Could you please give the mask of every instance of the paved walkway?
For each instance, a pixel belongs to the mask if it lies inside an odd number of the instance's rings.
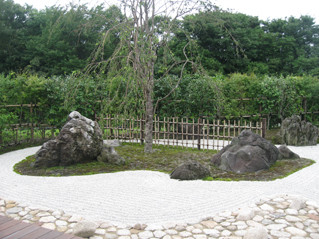
[[[161,224],[167,222],[197,222],[216,213],[241,207],[257,201],[264,196],[281,194],[300,195],[318,202],[319,198],[319,164],[317,163],[294,174],[284,179],[267,182],[228,182],[184,181],[170,180],[169,175],[158,172],[144,171],[133,171],[85,176],[59,177],[40,177],[16,175],[13,171],[13,165],[28,156],[35,153],[40,147],[34,147],[0,155],[0,198],[14,200],[27,205],[41,206],[53,209],[60,209],[71,215],[75,214],[83,216],[87,219],[92,220],[110,221],[116,225],[124,223],[130,225],[138,223],[153,224]],[[288,147],[303,157],[310,158],[319,161],[319,146],[310,146],[306,147]]]

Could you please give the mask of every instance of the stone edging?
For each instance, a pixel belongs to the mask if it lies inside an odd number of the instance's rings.
[[[87,221],[81,216],[65,214],[62,210],[52,210],[48,208],[43,208],[31,207],[9,200],[0,199],[0,215],[6,216],[29,223],[37,222],[42,223],[42,227],[67,233],[73,233],[76,235],[93,239],[147,239],[152,238],[175,239],[191,238],[200,239],[216,238],[243,239],[268,239],[291,238],[296,239],[300,238],[319,239],[319,207],[317,203],[303,198],[294,196],[281,195],[276,197],[265,198],[254,204],[249,207],[244,208],[234,211],[225,211],[212,216],[196,224],[178,223],[166,223],[162,225],[145,225],[137,224],[133,227],[125,225],[115,226],[108,222],[91,222]]]

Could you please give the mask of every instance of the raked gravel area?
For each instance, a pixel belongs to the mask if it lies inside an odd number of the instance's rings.
[[[306,198],[311,205],[319,203],[319,146],[309,146],[305,147],[288,147],[294,152],[305,158],[309,158],[318,162],[283,179],[267,182],[253,182],[245,181],[235,182],[213,181],[179,181],[170,179],[168,174],[149,171],[131,171],[83,176],[57,177],[46,177],[24,176],[16,174],[13,170],[14,164],[37,151],[39,147],[29,148],[0,155],[0,198],[14,201],[31,208],[38,207],[43,207],[55,210],[62,210],[68,215],[78,215],[86,219],[93,221],[107,222],[123,228],[138,224],[155,225],[164,225],[172,222],[179,225],[202,222],[213,216],[226,211],[236,210],[253,204],[264,198],[271,198],[275,195],[291,195]],[[315,209],[313,215],[318,215],[318,210],[315,206],[307,211]]]

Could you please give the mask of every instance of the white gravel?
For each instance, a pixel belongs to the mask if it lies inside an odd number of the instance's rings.
[[[16,174],[13,170],[14,164],[37,151],[39,147],[29,148],[0,155],[0,198],[16,201],[31,206],[39,206],[54,209],[61,209],[68,213],[82,216],[90,220],[99,221],[108,221],[118,225],[124,224],[133,225],[137,223],[154,224],[162,224],[166,222],[181,222],[194,223],[225,210],[230,210],[245,206],[269,196],[286,194],[293,195],[300,195],[317,202],[319,201],[319,146],[308,146],[306,147],[288,147],[293,151],[303,157],[314,159],[317,163],[283,179],[267,182],[251,182],[247,181],[233,182],[214,181],[210,182],[198,180],[194,181],[183,181],[171,180],[167,174],[149,171],[131,171],[85,176],[55,177],[45,177],[23,176]]]

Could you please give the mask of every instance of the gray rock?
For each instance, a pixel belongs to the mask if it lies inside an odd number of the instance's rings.
[[[280,133],[282,140],[282,142],[288,145],[302,146],[311,145],[315,145],[317,144],[318,132],[318,128],[310,123],[305,121],[301,121],[301,117],[295,115],[293,116],[285,119],[282,123],[281,130],[280,128]]]
[[[236,172],[237,173],[254,172],[265,169],[269,169],[269,167],[277,161],[279,155],[279,151],[275,146],[265,139],[249,130],[245,130],[241,132],[238,138],[234,138],[231,143],[231,144],[222,149],[218,154],[214,155],[211,162],[218,167],[223,170]]]
[[[73,227],[73,234],[80,237],[85,237],[87,238],[93,236],[98,226],[94,223],[89,221],[82,221],[78,223]]]
[[[202,179],[211,175],[208,169],[198,162],[196,161],[189,161],[177,167],[170,175],[170,177],[173,179],[186,180],[191,180]]]
[[[65,166],[82,162],[87,162],[98,159],[97,158],[101,153],[103,145],[102,132],[97,122],[95,122],[81,115],[79,112],[73,111],[68,115],[68,122],[64,126],[55,140],[51,140],[45,143],[36,154],[36,160],[33,167],[40,167]]]
[[[280,154],[279,155],[279,160],[284,159],[300,159],[300,156],[297,154],[291,151],[287,146],[283,145],[281,145],[278,149]]]
[[[246,239],[268,239],[268,234],[266,229],[262,226],[256,226],[256,227],[249,229],[246,234],[245,234],[243,238]]]
[[[107,144],[103,144],[103,146],[102,150],[100,154],[97,158],[97,160],[101,162],[115,164],[120,165],[125,164],[125,160],[121,157],[118,154],[115,150],[113,146]]]

